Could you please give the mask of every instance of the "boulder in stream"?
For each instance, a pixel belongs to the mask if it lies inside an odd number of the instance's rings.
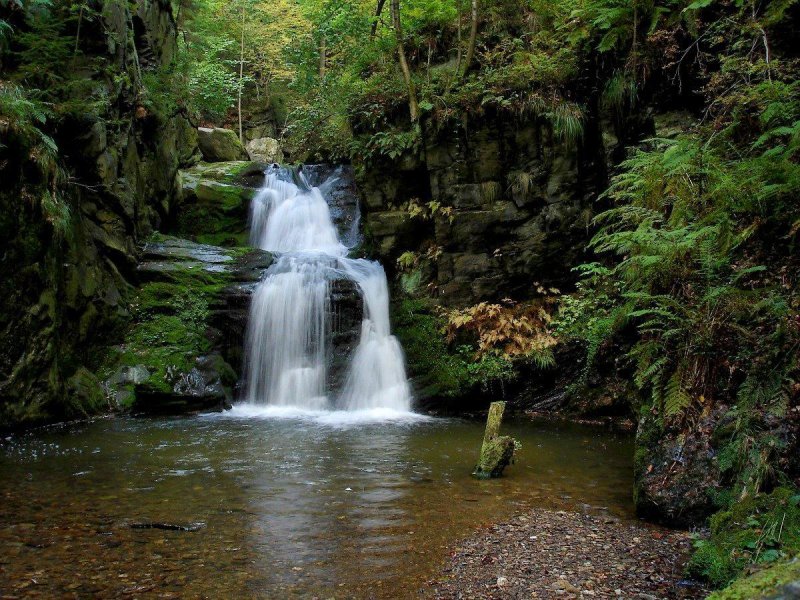
[[[276,139],[269,137],[262,137],[251,140],[247,143],[246,148],[252,160],[264,163],[281,163],[284,159],[284,155],[279,143]]]

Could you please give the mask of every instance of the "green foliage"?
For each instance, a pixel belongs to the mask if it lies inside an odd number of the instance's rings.
[[[395,332],[402,344],[406,355],[409,372],[426,397],[462,397],[476,390],[485,391],[495,390],[516,377],[516,370],[511,360],[496,353],[485,353],[479,356],[474,344],[450,345],[441,331],[446,321],[423,302],[418,300],[405,299],[393,311]]]
[[[710,523],[710,535],[708,539],[696,539],[695,550],[687,568],[689,575],[707,580],[715,587],[723,587],[740,574],[747,566],[755,564],[767,564],[795,556],[800,550],[800,496],[796,490],[780,488],[767,495],[761,494],[749,500],[732,504],[729,509],[721,511],[713,516]]]
[[[778,594],[782,587],[800,579],[800,558],[796,558],[773,565],[769,564],[765,565],[754,573],[742,578],[723,590],[712,593],[707,600],[751,600],[755,598],[769,597]]]

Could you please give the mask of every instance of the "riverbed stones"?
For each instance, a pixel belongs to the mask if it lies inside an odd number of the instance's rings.
[[[249,160],[249,155],[234,131],[222,128],[206,128],[202,127],[198,129],[198,143],[204,160],[208,162],[219,162],[243,160]]]
[[[505,599],[556,598],[670,598],[693,599],[705,598],[708,592],[699,584],[684,579],[682,567],[693,545],[690,533],[656,528],[602,514],[584,514],[568,511],[553,511],[534,508],[507,521],[482,528],[452,549],[450,561],[437,578],[422,591],[422,598],[501,598]]]

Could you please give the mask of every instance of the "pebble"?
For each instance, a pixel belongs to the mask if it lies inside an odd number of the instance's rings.
[[[456,598],[492,599],[605,598],[625,598],[648,600],[705,598],[707,591],[698,585],[677,586],[686,559],[691,551],[690,534],[652,527],[635,522],[579,513],[534,509],[507,522],[493,525],[478,532],[454,546],[449,564],[423,591],[423,597],[447,599]],[[502,565],[503,570],[515,575],[511,577],[492,575],[487,565]]]

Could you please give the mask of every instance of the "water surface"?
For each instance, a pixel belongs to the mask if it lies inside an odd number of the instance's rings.
[[[126,418],[103,420],[11,437],[0,442],[0,595],[53,597],[326,597],[409,597],[444,564],[448,548],[483,524],[501,519],[529,505],[606,512],[622,518],[632,517],[632,444],[630,438],[569,424],[515,421],[503,428],[523,443],[518,460],[501,480],[475,481],[470,475],[484,431],[481,422],[395,416],[378,413],[278,413],[248,409],[219,416],[149,420]],[[202,524],[196,532],[131,528],[145,523]]]

